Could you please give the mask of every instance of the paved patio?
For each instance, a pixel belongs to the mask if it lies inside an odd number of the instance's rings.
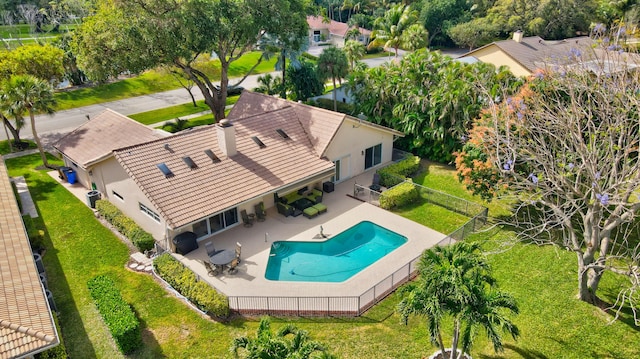
[[[285,217],[277,212],[275,208],[268,208],[266,221],[254,223],[252,227],[246,228],[240,223],[236,226],[199,242],[199,248],[185,255],[173,255],[218,290],[228,296],[257,297],[356,297],[362,294],[418,256],[426,249],[434,246],[444,239],[446,235],[352,197],[354,184],[370,185],[374,170],[368,172],[335,185],[335,192],[323,194],[323,203],[328,207],[328,211],[312,219],[303,216],[293,217]],[[265,272],[272,243],[276,241],[322,241],[314,238],[319,232],[322,224],[324,234],[331,237],[362,221],[370,221],[407,237],[408,241],[400,247],[344,282],[339,283],[287,282],[272,281],[265,278]],[[242,259],[236,274],[230,275],[225,272],[215,277],[209,276],[206,270],[199,260],[208,260],[204,244],[207,240],[214,242],[216,249],[234,249],[237,241],[242,245]],[[87,190],[80,185],[60,182],[86,204]],[[51,177],[59,181],[57,172],[50,172]]]

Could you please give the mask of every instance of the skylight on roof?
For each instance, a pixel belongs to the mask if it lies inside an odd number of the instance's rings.
[[[284,139],[288,139],[290,138],[287,133],[283,130],[281,129],[276,129],[276,132]]]
[[[208,149],[204,151],[207,156],[211,159],[213,163],[216,163],[222,161],[211,151],[213,150]]]
[[[165,163],[159,163],[161,164],[157,164],[157,166],[162,172],[165,176],[167,178],[173,177],[174,175],[173,173],[168,167]]]
[[[261,148],[265,148],[266,146],[257,136],[253,136],[252,138],[255,143]]]
[[[198,168],[198,167],[192,159],[188,156],[184,157],[183,156],[183,160],[191,169],[195,169]]]

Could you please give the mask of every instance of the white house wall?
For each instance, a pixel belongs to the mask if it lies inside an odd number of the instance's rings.
[[[378,144],[382,144],[382,164],[392,161],[393,141],[393,134],[383,130],[368,126],[356,120],[346,119],[337,132],[326,152],[326,156],[333,161],[340,159],[349,159],[349,177],[356,176],[364,172],[365,157],[364,153],[367,148],[374,146]],[[346,179],[347,177],[343,177],[342,180]]]
[[[159,223],[140,210],[139,203],[141,203],[159,215],[159,210],[153,206],[136,184],[127,174],[114,157],[112,157],[104,161],[93,167],[92,172],[92,176],[98,188],[102,195],[102,199],[107,199],[118,208],[127,216],[133,220],[146,231],[152,234],[155,239],[160,241],[165,238],[165,222],[161,217]],[[113,192],[119,194],[123,199],[118,198]]]

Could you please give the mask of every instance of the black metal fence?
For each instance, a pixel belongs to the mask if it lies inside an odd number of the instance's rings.
[[[255,296],[232,296],[228,298],[230,310],[247,315],[261,315],[266,314],[275,315],[312,316],[358,316],[379,302],[401,285],[414,278],[417,274],[417,264],[422,254],[418,254],[415,258],[358,296],[314,297],[277,297]],[[446,245],[462,240],[487,223],[488,208],[478,204],[414,183],[425,201],[435,204],[452,211],[471,217],[472,218],[441,241],[437,245]],[[354,197],[378,206],[381,193],[360,185],[354,184]]]

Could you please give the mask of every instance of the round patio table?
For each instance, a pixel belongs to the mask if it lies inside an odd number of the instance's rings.
[[[225,249],[215,254],[210,257],[210,262],[215,265],[222,266],[229,264],[236,256],[236,254],[234,250]]]

